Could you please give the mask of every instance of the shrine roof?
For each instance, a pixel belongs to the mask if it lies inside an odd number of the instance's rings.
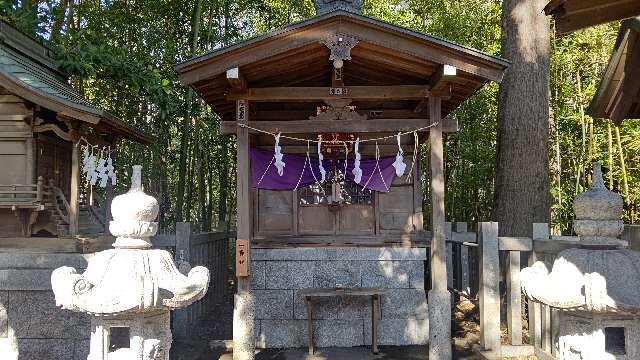
[[[595,118],[608,118],[618,123],[625,119],[640,119],[640,17],[623,21],[613,52],[597,91],[588,109],[588,113]]]
[[[553,16],[556,22],[556,30],[560,33],[568,33],[583,28],[605,23],[634,17],[640,15],[640,1],[636,0],[620,0],[614,1],[592,0],[552,0],[545,6],[544,11],[547,15]]]
[[[126,123],[107,112],[93,105],[73,89],[68,83],[68,76],[59,69],[52,58],[53,50],[39,43],[3,22],[0,22],[0,87],[24,99],[69,118],[85,122],[94,125],[101,124],[119,136],[145,144],[152,142],[152,137]]]
[[[177,64],[175,68],[183,84],[192,86],[201,97],[225,120],[234,120],[235,102],[227,97],[230,87],[225,71],[237,67],[248,88],[285,87],[313,87],[330,86],[333,66],[329,60],[330,51],[321,41],[331,35],[340,34],[357,37],[358,43],[351,51],[352,59],[344,62],[344,87],[358,86],[429,85],[438,77],[438,72],[445,64],[457,68],[457,74],[447,80],[451,95],[443,99],[442,109],[445,116],[456,108],[489,81],[501,81],[504,71],[509,66],[509,61],[440,38],[344,10],[336,10],[247,40],[224,48],[220,48]],[[415,108],[417,101],[410,99],[403,102],[391,101],[381,105],[391,109]],[[279,107],[268,103],[260,106],[269,110]],[[282,106],[284,110],[292,106]]]

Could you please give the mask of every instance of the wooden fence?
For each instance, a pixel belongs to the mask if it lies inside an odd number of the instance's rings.
[[[176,223],[176,234],[160,234],[152,237],[153,246],[169,248],[173,253],[176,259],[188,261],[192,267],[199,266],[206,266],[210,272],[210,281],[208,290],[204,298],[184,309],[175,310],[172,314],[172,325],[174,337],[188,337],[193,335],[196,325],[218,305],[228,300],[230,296],[229,282],[228,257],[230,242],[235,238],[235,234],[223,232],[192,233],[191,223]]]

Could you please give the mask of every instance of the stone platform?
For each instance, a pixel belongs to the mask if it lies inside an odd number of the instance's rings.
[[[305,301],[299,290],[308,288],[345,287],[367,287],[387,289],[382,297],[379,345],[422,345],[428,342],[428,321],[427,302],[424,287],[424,264],[427,249],[421,248],[332,248],[260,249],[253,249],[251,253],[251,287],[256,299],[256,315],[255,332],[256,346],[260,348],[289,348],[307,346],[307,315]],[[314,312],[315,317],[314,326],[315,342],[318,347],[351,347],[371,344],[371,306],[369,298],[357,297],[340,297],[315,301]]]
[[[61,266],[72,266],[82,269],[86,267],[88,257],[93,255],[77,254],[61,254],[30,252],[0,251],[0,360],[86,360],[89,351],[90,317],[57,308],[51,286],[50,278],[52,270]]]

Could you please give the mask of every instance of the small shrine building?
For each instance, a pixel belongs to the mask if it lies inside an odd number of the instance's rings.
[[[63,243],[60,238],[73,239],[67,244],[73,249],[76,235],[103,233],[107,222],[111,191],[105,191],[106,199],[98,206],[98,200],[90,201],[82,195],[80,179],[81,167],[81,145],[94,147],[97,152],[103,149],[114,148],[122,138],[148,145],[152,141],[151,137],[91,104],[71,88],[68,75],[63,72],[55,62],[53,50],[21,33],[6,23],[0,21],[0,166],[0,242],[3,247],[30,247],[37,239],[26,240],[36,234],[41,244],[45,238],[50,239],[48,248],[54,249]],[[107,181],[107,190],[113,182]]]
[[[305,346],[310,335],[317,346],[347,346],[368,345],[375,338],[382,345],[430,344],[430,358],[451,358],[450,325],[450,306],[445,259],[445,176],[442,134],[459,130],[457,121],[449,115],[489,81],[500,82],[509,62],[442,39],[387,23],[360,14],[361,1],[316,1],[318,16],[200,56],[175,65],[182,83],[191,87],[219,114],[221,133],[237,135],[237,217],[236,272],[238,284],[234,314],[234,359],[253,358],[253,347],[280,348]],[[429,173],[431,214],[429,224],[423,224],[423,173]],[[425,294],[425,260],[430,259],[431,288]],[[359,296],[365,288],[373,292],[373,309]],[[428,172],[420,170],[421,149],[428,150]],[[346,296],[309,300],[312,295],[325,296],[332,291]],[[369,326],[372,318],[379,328]]]

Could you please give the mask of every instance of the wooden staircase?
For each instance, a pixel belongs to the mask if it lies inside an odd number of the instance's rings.
[[[104,218],[104,198],[95,195],[92,204],[85,194],[81,194],[78,218],[78,235],[96,235],[103,234],[106,230],[106,222]],[[45,204],[45,211],[48,211],[51,220],[57,232],[58,237],[66,237],[70,236],[69,225],[69,204],[63,192],[58,188],[54,186],[51,180],[47,189],[47,196]]]

